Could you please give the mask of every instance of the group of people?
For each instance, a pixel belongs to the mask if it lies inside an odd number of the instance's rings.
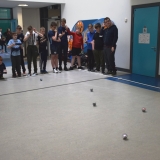
[[[66,24],[66,19],[62,18],[61,21],[61,26],[57,28],[57,24],[54,22],[51,23],[49,32],[47,37],[45,34],[45,28],[43,27],[40,28],[40,32],[36,31],[36,29],[31,26],[28,27],[28,30],[24,37],[22,31],[22,27],[18,25],[15,33],[12,33],[12,39],[10,39],[7,45],[8,48],[11,49],[12,74],[13,78],[17,77],[21,77],[21,66],[23,71],[23,75],[26,75],[26,71],[23,58],[23,42],[27,42],[27,52],[28,72],[28,76],[37,75],[37,56],[40,55],[40,73],[44,74],[49,72],[46,71],[46,66],[48,53],[47,48],[47,40],[50,44],[51,58],[51,63],[54,73],[61,73],[62,69],[62,58],[64,62],[64,71],[68,71],[67,65],[68,51],[68,40],[67,36],[71,34],[73,38],[72,49],[72,54],[71,65],[69,70],[74,70],[74,64],[76,59],[78,64],[78,69],[84,69],[81,65],[81,54],[83,50],[84,43],[82,34],[80,29],[78,25],[75,32],[70,31],[70,30]],[[104,27],[99,23],[95,24],[95,27],[91,24],[88,25],[88,29],[89,31],[87,35],[87,39],[85,43],[87,43],[88,66],[88,70],[93,72],[101,70],[102,74],[109,74],[116,75],[115,58],[116,43],[118,39],[118,30],[116,26],[107,16],[104,20]],[[0,66],[1,70],[0,73],[0,77],[3,77],[2,67],[5,73],[6,71],[6,67],[2,61],[2,57],[0,57]],[[33,75],[31,71],[31,62],[33,61],[34,71]],[[107,72],[105,73],[105,65],[106,63]],[[96,70],[94,68],[96,63]]]
[[[2,34],[2,28],[0,28],[0,44],[1,48],[0,52],[2,53],[6,52],[4,53],[7,53],[7,48],[6,47],[10,39],[12,39],[12,34],[10,29],[9,28],[6,30],[7,31]]]
[[[100,71],[100,67],[103,74],[109,74],[116,75],[116,71],[117,71],[115,63],[115,57],[116,45],[118,38],[118,30],[116,26],[111,20],[109,17],[105,17],[107,18],[104,18],[104,23],[102,27],[100,23],[95,24],[95,26],[96,32],[94,29],[92,24],[89,24],[88,27],[89,32],[87,34],[87,42],[86,40],[87,45],[88,61],[89,63],[88,70],[93,72],[98,71]],[[94,65],[96,61],[96,70],[94,70]],[[107,72],[105,72],[105,65],[107,69]]]

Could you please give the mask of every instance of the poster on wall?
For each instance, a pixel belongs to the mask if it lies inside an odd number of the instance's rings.
[[[139,33],[139,43],[142,44],[150,44],[150,33]]]

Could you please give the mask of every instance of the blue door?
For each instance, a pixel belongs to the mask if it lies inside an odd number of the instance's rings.
[[[133,38],[133,46],[132,69],[132,73],[143,75],[153,77],[157,76],[156,75],[156,65],[157,51],[158,31],[158,23],[159,11],[159,7],[150,7],[146,8],[139,8],[134,10],[134,19]]]

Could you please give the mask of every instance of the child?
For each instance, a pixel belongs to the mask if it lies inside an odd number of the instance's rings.
[[[17,40],[18,38],[23,44],[24,36],[22,32],[22,28],[19,24],[16,29],[17,36]],[[23,76],[26,76],[26,70],[23,56],[23,48],[20,48],[21,64],[21,65],[23,72]]]
[[[46,71],[47,56],[48,55],[47,50],[47,36],[45,34],[45,29],[46,28],[42,27],[40,29],[40,33],[44,36],[42,37],[38,36],[37,42],[39,46],[40,60],[40,66],[41,74],[49,73]]]
[[[0,57],[0,79],[3,79],[3,74],[5,73],[6,75],[7,72],[5,64],[4,65],[3,60],[1,56]]]
[[[51,28],[49,32],[48,31],[48,36],[50,44],[51,56],[51,64],[53,69],[53,73],[61,73],[61,72],[58,68],[58,52],[59,48],[57,47],[59,47],[59,43],[61,42],[60,38],[58,37],[56,27],[57,29],[57,24],[54,22],[52,22],[50,26]]]
[[[78,69],[83,69],[81,65],[81,54],[80,56],[82,49],[83,51],[83,38],[81,32],[80,34],[80,29],[81,28],[77,27],[76,32],[71,32],[67,26],[66,27],[68,34],[72,35],[73,36],[72,51],[72,58],[71,63],[70,70],[73,70],[73,66],[75,61],[76,56],[77,57],[78,67]]]
[[[17,38],[17,33],[12,33],[12,35],[13,39],[9,40],[8,45],[8,47],[6,47],[11,49],[11,56],[12,68],[12,72],[13,76],[11,77],[16,78],[16,76],[15,69],[18,74],[18,77],[21,77],[20,66],[21,62],[20,53],[20,47],[22,47],[21,44],[22,44],[20,40],[18,39]]]
[[[100,34],[101,28],[101,24],[99,23],[98,22],[95,26],[96,32],[93,37],[92,46],[93,51],[96,63],[96,70],[99,71],[100,71],[100,65],[101,67],[102,74],[106,73],[104,72],[105,68],[104,58],[103,51],[103,35]]]
[[[94,62],[95,64],[94,55],[92,50],[92,46],[91,42],[93,41],[93,37],[95,33],[94,28],[93,30],[93,25],[91,24],[89,24],[88,27],[89,32],[87,34],[87,39],[86,44],[87,42],[87,47],[88,61],[88,71],[94,72]]]
[[[2,52],[4,52],[3,47],[5,47],[5,53],[7,53],[6,46],[6,38],[3,36],[2,35],[1,42],[1,46]]]

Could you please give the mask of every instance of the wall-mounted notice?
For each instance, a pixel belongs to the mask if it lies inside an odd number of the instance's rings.
[[[139,43],[142,44],[150,44],[150,33],[139,33]]]
[[[143,29],[143,33],[147,33],[147,28],[145,26]]]

